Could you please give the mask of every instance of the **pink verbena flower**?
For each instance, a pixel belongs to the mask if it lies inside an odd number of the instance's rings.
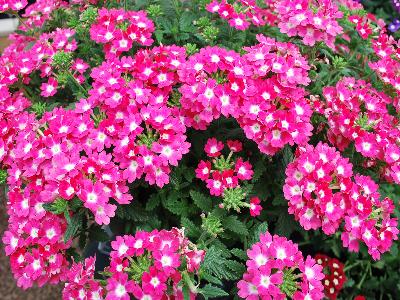
[[[214,138],[207,139],[207,141],[204,149],[207,155],[213,161],[205,161],[201,160],[196,170],[196,177],[205,182],[210,194],[217,197],[222,197],[223,202],[219,206],[228,210],[233,209],[239,211],[241,207],[249,208],[251,216],[256,216],[260,214],[261,209],[260,201],[255,198],[248,203],[245,199],[247,195],[241,188],[247,181],[252,179],[253,175],[252,164],[248,161],[243,161],[243,158],[237,155],[242,151],[242,142],[227,140],[229,151],[227,155],[223,154],[225,147],[224,143]]]
[[[99,43],[105,44],[104,49],[107,57],[130,50],[134,42],[138,43],[141,45],[148,46],[152,44],[151,34],[154,30],[154,24],[147,16],[146,12],[142,11],[127,11],[120,9],[109,9],[103,8],[98,11],[98,17],[90,29],[90,33],[91,39]],[[127,24],[124,29],[123,24]]]
[[[284,190],[285,198],[289,200],[289,213],[294,214],[296,218],[305,229],[316,229],[322,227],[325,233],[329,234],[334,232],[338,227],[347,207],[343,199],[342,193],[346,192],[348,183],[352,175],[352,166],[347,158],[342,158],[339,152],[325,144],[319,143],[316,147],[308,146],[302,151],[295,161],[288,165],[286,172],[287,177],[285,181]]]
[[[262,208],[262,206],[260,204],[260,199],[257,197],[252,197],[250,200],[250,215],[254,217],[260,215]]]
[[[56,79],[52,78],[50,78],[48,82],[41,85],[41,91],[42,89],[41,95],[44,97],[48,97],[52,96],[56,94],[57,90],[58,83]]]
[[[256,1],[252,0],[241,0],[233,1],[233,5],[229,3],[225,0],[220,1],[214,0],[207,5],[206,8],[210,13],[216,13],[223,19],[228,20],[229,25],[239,30],[245,30],[252,24],[255,26],[262,26],[266,24],[275,25],[277,17],[273,14],[272,9],[272,5],[266,2],[267,8],[262,8],[257,5]],[[239,7],[239,10],[234,10]]]
[[[371,256],[375,259],[379,259],[381,253],[388,251],[394,240],[397,240],[398,229],[396,227],[397,219],[391,217],[393,210],[393,202],[387,198],[381,201],[378,191],[378,186],[371,178],[357,174],[353,176],[352,167],[347,158],[342,158],[340,154],[336,149],[320,142],[316,147],[308,146],[300,152],[297,158],[288,165],[286,172],[287,177],[285,181],[284,190],[285,198],[289,200],[289,210],[306,230],[321,228],[328,236],[340,230],[343,243],[351,251],[358,251],[360,241],[365,243]],[[339,228],[344,222],[344,229]]]
[[[278,26],[282,33],[286,33],[289,37],[296,36],[300,36],[304,44],[312,46],[319,41],[325,42],[329,47],[334,48],[335,37],[343,32],[343,30],[337,20],[341,18],[343,14],[334,2],[329,0],[317,1],[308,1],[298,0],[294,1],[290,0],[279,0],[275,6],[279,21]]]
[[[95,280],[94,276],[95,270],[95,265],[96,257],[91,257],[86,259],[83,263],[74,263],[68,271],[67,274],[67,280],[64,287],[62,295],[63,300],[80,299],[84,298],[90,300],[104,300],[104,289],[99,282]]]
[[[182,272],[195,273],[198,271],[205,254],[204,250],[198,250],[184,235],[183,231],[175,228],[169,231],[163,230],[159,231],[155,230],[151,232],[138,231],[134,236],[126,235],[118,238],[112,244],[111,260],[110,265],[106,270],[111,275],[107,280],[106,295],[105,299],[128,299],[132,296],[140,299],[145,296],[153,298],[150,299],[160,299],[166,295],[176,296],[180,295],[179,283],[182,277]],[[194,294],[191,292],[191,298]]]
[[[298,249],[298,246],[286,238],[275,235],[273,236],[267,232],[260,235],[260,241],[254,244],[247,252],[249,258],[246,263],[247,270],[237,285],[239,289],[238,296],[244,299],[285,298],[286,296],[283,286],[287,285],[296,286],[297,290],[293,291],[293,299],[304,299],[305,295],[312,295],[311,299],[322,299],[324,295],[321,281],[324,277],[322,270],[322,266],[316,264],[315,260],[308,256],[305,261],[302,254]]]
[[[388,97],[383,93],[373,89],[370,85],[363,81],[352,78],[344,78],[334,87],[324,87],[324,96],[326,100],[326,107],[324,113],[328,120],[329,125],[328,136],[330,142],[337,146],[340,150],[344,150],[353,141],[357,151],[367,158],[366,166],[376,160],[382,161],[383,165],[380,172],[385,175],[388,179],[400,183],[397,174],[396,169],[400,162],[400,147],[396,144],[396,140],[400,133],[397,127],[397,120],[388,112],[387,105],[394,101]]]
[[[28,1],[26,0],[4,0],[0,1],[0,12],[13,11],[17,11],[21,10],[26,6],[28,5]]]

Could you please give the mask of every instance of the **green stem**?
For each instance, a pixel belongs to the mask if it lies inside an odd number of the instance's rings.
[[[12,15],[15,15],[18,19],[21,24],[27,29],[29,28],[22,18],[21,17],[18,12],[14,12],[16,13],[12,13]]]
[[[232,152],[231,150],[226,160],[226,161],[228,164],[233,154],[233,150]]]
[[[88,92],[87,91],[77,80],[69,70],[66,71],[66,72],[70,78],[76,85],[84,94],[87,98],[88,95]]]
[[[187,272],[188,271],[184,271],[181,273],[184,280],[184,281],[189,288],[192,293],[197,294],[197,288],[193,283],[190,277]]]
[[[344,270],[344,272],[348,271],[353,268],[363,263],[363,261],[358,261],[355,263],[345,267]]]
[[[369,262],[367,268],[365,271],[362,278],[358,284],[357,283],[357,288],[360,289],[363,284],[365,280],[367,275],[371,268],[371,264]]]

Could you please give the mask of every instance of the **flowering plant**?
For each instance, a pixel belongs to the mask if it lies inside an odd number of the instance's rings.
[[[384,21],[366,12],[360,4],[351,0],[236,0],[151,1],[39,0],[32,4],[17,0],[0,2],[0,11],[22,16],[18,31],[10,36],[11,44],[0,57],[0,182],[7,184],[7,209],[9,226],[2,240],[18,285],[23,288],[62,282],[65,286],[62,296],[64,300],[83,299],[208,299],[220,297],[251,299],[308,299],[395,298],[400,292],[398,255],[400,171],[400,44],[387,31]],[[87,254],[88,245],[97,246],[97,254]],[[109,257],[103,262],[100,253]]]

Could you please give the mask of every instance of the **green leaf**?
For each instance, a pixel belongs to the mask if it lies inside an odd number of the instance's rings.
[[[101,242],[105,242],[109,240],[109,237],[107,233],[99,226],[93,225],[89,230],[89,239]]]
[[[79,262],[83,259],[79,253],[78,254],[74,248],[68,248],[66,251],[66,257],[68,261],[71,261],[71,259],[75,262]]]
[[[185,168],[184,173],[183,171],[183,175],[186,181],[191,182],[192,182],[195,177],[195,173],[193,168]]]
[[[190,190],[190,195],[194,202],[196,206],[200,208],[202,211],[207,212],[211,211],[212,209],[212,202],[211,198],[207,196],[200,192],[194,190]]]
[[[336,257],[340,257],[340,249],[337,242],[336,241],[332,241],[331,245],[331,249],[334,254]]]
[[[249,249],[252,245],[260,240],[260,234],[262,234],[268,231],[268,223],[266,222],[262,222],[264,223],[260,223],[252,228],[250,236],[248,243],[248,247]]]
[[[276,221],[275,233],[279,235],[284,236],[289,238],[292,232],[296,230],[297,224],[294,219],[292,215],[290,215],[287,213],[281,213],[278,218],[277,223]]]
[[[87,242],[87,237],[86,232],[83,232],[83,231],[79,234],[79,238],[78,243],[80,249],[85,249]]]
[[[72,216],[65,232],[64,238],[64,242],[66,242],[73,238],[82,227],[83,223],[83,215],[81,214],[76,214]]]
[[[273,199],[272,204],[274,206],[282,206],[287,205],[287,201],[284,197],[284,196],[280,194],[278,195]]]
[[[180,30],[186,32],[194,32],[196,28],[193,24],[194,18],[195,20],[195,16],[192,12],[186,11],[181,15],[179,22]]]
[[[198,291],[205,297],[205,299],[217,297],[228,296],[230,295],[222,289],[213,285],[209,284],[207,284],[202,288]]]
[[[74,198],[68,202],[69,208],[74,212],[75,212],[80,208],[84,205],[83,204],[81,200],[78,198],[76,197]]]
[[[265,171],[266,170],[265,161],[261,159],[257,161],[254,167],[254,172],[252,180],[253,183],[258,181],[261,177]]]
[[[119,218],[126,220],[129,220],[137,222],[145,222],[149,221],[152,217],[153,216],[149,213],[151,212],[146,211],[143,207],[138,201],[135,201],[128,205],[118,205],[117,209],[116,214]]]
[[[213,283],[211,284],[221,285],[224,283],[221,280],[214,276],[208,273],[204,272],[201,274],[201,278],[208,282]]]
[[[382,261],[379,261],[375,262],[372,266],[375,268],[380,269],[382,270],[385,266],[385,262],[381,260]]]
[[[148,211],[154,210],[159,205],[161,201],[160,197],[158,193],[153,193],[149,198],[146,204],[146,206],[145,210]]]
[[[232,265],[228,266],[230,260],[228,258],[230,255],[229,251],[226,252],[220,249],[213,245],[207,251],[203,262],[201,266],[202,271],[211,274],[219,279],[226,280],[234,280],[238,279],[236,274],[234,270],[232,270]]]
[[[173,28],[173,24],[166,18],[164,17],[160,17],[158,21],[159,25],[161,25],[165,32],[172,32]]]
[[[199,237],[201,234],[200,227],[196,225],[189,219],[185,217],[182,217],[181,220],[181,224],[185,229],[185,234],[189,237]]]
[[[186,199],[181,199],[184,198],[182,194],[178,191],[175,190],[170,192],[167,196],[162,199],[162,203],[164,207],[174,214],[178,215],[185,216],[188,214],[188,205]]]
[[[234,260],[227,260],[225,263],[228,268],[235,274],[235,279],[240,279],[245,271],[246,271],[246,268],[244,264]]]
[[[236,248],[235,248],[231,250],[231,253],[236,257],[244,261],[246,261],[248,257],[247,256],[246,251]]]
[[[239,220],[237,216],[232,215],[225,218],[222,223],[225,229],[229,230],[243,236],[247,236],[249,233],[247,228],[245,224]]]
[[[289,145],[286,145],[282,150],[282,158],[280,166],[279,164],[278,178],[282,181],[284,181],[286,177],[285,172],[288,165],[290,163],[293,161],[294,157],[292,150]]]
[[[64,199],[60,198],[57,198],[54,202],[50,203],[46,203],[42,205],[45,210],[57,215],[60,214],[64,214],[62,213],[68,212],[68,201]]]

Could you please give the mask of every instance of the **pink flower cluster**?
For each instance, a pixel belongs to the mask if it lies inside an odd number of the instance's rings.
[[[98,11],[98,17],[96,21],[90,28],[90,35],[92,40],[104,44],[104,52],[107,57],[111,55],[119,56],[122,52],[129,51],[132,47],[133,43],[139,43],[140,45],[149,46],[153,43],[151,36],[155,28],[153,22],[147,18],[146,12],[142,11],[126,11],[122,9],[109,9],[103,8]]]
[[[335,233],[341,224],[345,223],[342,234],[343,245],[353,251],[358,251],[359,240],[367,245],[369,252],[374,259],[379,259],[381,253],[388,251],[393,241],[398,238],[397,219],[390,217],[394,210],[393,202],[387,198],[381,201],[377,191],[378,187],[370,177],[358,175],[353,176],[352,166],[347,158],[342,158],[340,154],[336,149],[320,142],[315,148],[309,145],[302,150],[293,162],[289,164],[286,170],[287,177],[285,181],[284,190],[285,197],[289,202],[289,213],[294,215],[305,230],[321,228],[325,234],[329,235]]]
[[[305,92],[303,88],[298,87],[298,85],[307,85],[310,81],[307,72],[309,68],[308,63],[299,51],[297,47],[289,43],[281,43],[261,35],[257,35],[259,44],[244,49],[248,52],[243,57],[253,69],[251,69],[252,79],[246,79],[246,87],[243,91],[243,96],[239,104],[239,115],[236,119],[245,132],[246,137],[256,142],[261,152],[273,155],[287,144],[294,144],[303,145],[307,143],[312,133],[313,128],[310,120],[312,112],[311,107],[305,97]]]
[[[10,256],[10,261],[11,269],[17,281],[17,285],[25,289],[31,287],[35,281],[40,287],[48,282],[55,283],[64,279],[68,264],[66,259],[65,250],[70,247],[70,243],[64,243],[63,238],[63,234],[66,229],[66,223],[64,218],[59,217],[45,211],[42,206],[43,202],[40,198],[34,183],[29,185],[23,192],[16,188],[9,193],[8,213],[9,215],[9,226],[2,239],[5,247],[6,256]],[[38,179],[38,184],[40,184],[40,179]]]
[[[86,259],[83,263],[74,263],[71,267],[67,272],[66,284],[63,290],[62,299],[67,300],[78,300],[82,299],[91,300],[104,300],[104,289],[99,282],[95,280],[94,276],[95,272],[95,265],[96,257],[91,257]]]
[[[178,72],[182,86],[178,89],[182,96],[180,101],[185,119],[186,125],[196,129],[205,130],[212,121],[219,118],[221,114],[227,117],[236,115],[236,110],[238,102],[238,96],[243,88],[243,80],[236,77],[235,72],[241,76],[250,75],[249,67],[243,61],[238,53],[218,47],[205,47],[195,54],[189,57],[187,61],[179,67]]]
[[[64,278],[68,264],[65,253],[71,242],[64,243],[64,233],[67,225],[64,217],[56,216],[44,210],[43,204],[53,202],[59,195],[58,191],[61,184],[70,182],[71,175],[80,173],[73,168],[78,161],[76,154],[83,150],[78,146],[82,143],[75,123],[71,124],[71,115],[78,122],[84,120],[90,123],[90,116],[83,120],[80,114],[68,113],[62,109],[55,110],[53,114],[48,114],[38,121],[33,114],[23,111],[31,105],[20,90],[9,87],[18,81],[28,85],[30,79],[28,75],[35,71],[39,71],[43,77],[49,76],[51,59],[58,49],[73,50],[76,45],[70,38],[71,31],[60,29],[52,33],[43,34],[30,49],[24,50],[31,38],[20,36],[13,45],[8,48],[1,57],[0,82],[0,161],[7,170],[9,187],[7,209],[9,217],[9,226],[3,237],[7,255],[10,256],[11,268],[19,286],[27,289],[36,281],[40,286],[47,282],[56,283]]]
[[[369,62],[369,66],[377,73],[383,82],[387,84],[393,86],[399,96],[400,92],[400,76],[398,72],[400,68],[400,47],[399,42],[392,37],[382,32],[377,39],[372,40],[372,46],[378,59],[374,62]],[[400,111],[399,97],[397,98],[396,107],[397,111]]]
[[[51,18],[51,15],[54,10],[63,7],[67,8],[69,4],[65,1],[61,0],[37,0],[25,8],[25,14],[23,15],[24,19],[24,24],[20,24],[19,29],[25,30],[38,28],[43,26],[45,22]]]
[[[182,115],[176,104],[171,102],[173,86],[178,84],[176,69],[185,59],[185,48],[174,46],[163,46],[147,50],[140,50],[133,58],[125,57],[106,60],[102,65],[92,70],[91,77],[95,80],[92,84],[93,88],[89,92],[90,96],[83,105],[89,108],[98,107],[102,116],[98,127],[99,135],[94,137],[90,145],[100,148],[113,146],[112,153],[113,160],[119,163],[122,178],[130,183],[141,178],[144,174],[147,182],[161,187],[169,182],[170,166],[177,166],[178,162],[189,150],[190,144],[186,142],[185,127]]]
[[[310,123],[311,108],[305,97],[305,90],[296,86],[300,84],[307,85],[310,81],[307,74],[309,67],[306,59],[302,56],[297,47],[289,43],[281,43],[261,35],[257,35],[259,44],[243,49],[248,52],[242,57],[237,53],[220,48],[212,47],[202,48],[200,52],[190,57],[179,69],[180,80],[184,83],[180,89],[182,109],[186,118],[187,126],[191,126],[197,129],[206,129],[207,125],[222,115],[236,118],[248,138],[254,140],[258,145],[261,152],[273,155],[286,144],[305,144],[311,135],[312,127]]]
[[[252,300],[263,299],[284,299],[288,296],[295,300],[311,299],[318,300],[324,297],[323,288],[321,281],[324,277],[321,266],[310,256],[304,259],[303,254],[298,250],[298,246],[291,241],[276,235],[272,236],[269,232],[260,235],[260,242],[255,243],[247,252],[249,259],[246,263],[247,270],[237,285],[239,289],[238,296],[244,299]]]
[[[201,160],[196,170],[196,177],[207,183],[210,194],[218,197],[224,195],[225,191],[239,187],[241,182],[251,180],[253,175],[252,165],[247,161],[243,161],[242,157],[235,158],[233,157],[234,153],[242,152],[242,142],[235,140],[228,140],[227,145],[229,149],[229,155],[226,157],[221,153],[225,147],[224,143],[214,138],[208,139],[204,149],[208,157],[212,159],[212,162]],[[262,209],[260,201],[257,197],[253,197],[249,205],[251,216],[258,216]]]
[[[98,224],[108,224],[115,213],[116,205],[108,203],[111,197],[120,204],[128,204],[131,200],[124,173],[125,167],[120,170],[120,164],[128,163],[126,157],[123,162],[114,160],[113,156],[107,153],[114,135],[113,124],[100,121],[102,115],[97,115],[90,100],[82,100],[71,110],[55,109],[37,120],[35,115],[23,111],[31,105],[22,92],[12,86],[16,83],[29,84],[30,79],[29,75],[37,71],[42,78],[50,78],[42,86],[42,95],[46,97],[54,95],[57,90],[56,70],[52,66],[53,58],[59,51],[72,52],[77,48],[73,30],[65,29],[58,29],[54,32],[42,34],[30,47],[25,47],[33,40],[22,35],[14,37],[15,43],[6,49],[1,58],[0,77],[1,100],[0,105],[0,161],[4,167],[8,169],[9,201],[8,205],[9,227],[3,239],[12,262],[12,269],[19,285],[25,288],[30,287],[35,281],[41,285],[49,281],[53,283],[62,280],[68,264],[65,258],[65,250],[70,247],[70,242],[64,243],[63,238],[66,227],[66,220],[43,210],[43,203],[51,203],[60,197],[68,201],[75,197],[80,198],[85,206],[93,213],[95,220]],[[179,139],[172,140],[169,135],[171,128],[185,128],[167,121],[163,122],[164,118],[168,119],[169,111],[161,110],[161,119],[157,114],[160,110],[154,109],[143,112],[143,115],[151,114],[156,120],[158,126],[163,129],[156,151],[162,152],[165,141],[172,141],[182,147],[189,147]],[[78,84],[82,83],[85,79],[83,75],[88,67],[84,61],[77,59],[72,62],[71,74]],[[149,163],[154,169],[153,183],[165,174],[158,169],[168,167]],[[30,15],[26,24],[35,24],[28,21],[35,19],[35,15]],[[54,2],[49,2],[48,11],[51,12]],[[132,155],[136,149],[130,149],[125,153]],[[39,1],[34,8],[44,3]],[[132,130],[137,129],[132,122]],[[116,150],[127,149],[122,146]],[[167,149],[165,156],[170,154]],[[171,161],[177,156],[172,156]]]
[[[380,254],[389,251],[392,245],[393,241],[398,239],[399,230],[397,229],[398,222],[397,218],[391,218],[395,208],[392,199],[386,198],[380,201],[380,195],[378,191],[378,185],[370,178],[366,176],[356,175],[354,183],[349,193],[345,197],[348,207],[344,218],[345,220],[344,231],[341,236],[344,246],[349,248],[350,251],[359,251],[359,241],[364,242],[368,248],[368,253],[376,260],[380,259]]]
[[[14,11],[18,11],[21,10],[28,5],[28,1],[26,0],[0,0],[0,12]]]
[[[273,25],[276,21],[277,17],[272,13],[271,8],[262,8],[256,4],[256,0],[235,0],[233,5],[229,3],[225,0],[217,1],[219,0],[214,0],[206,6],[207,10],[212,13],[217,13],[222,19],[226,19],[229,23],[229,25],[239,30],[245,30],[252,24],[256,26]],[[242,8],[239,11],[234,8],[238,8],[238,7]]]
[[[354,15],[349,17],[349,21],[356,25],[355,29],[361,37],[363,39],[367,39],[371,36],[373,32],[373,28],[370,26],[368,18],[364,18],[357,15]]]
[[[324,88],[323,93],[326,101],[325,115],[329,122],[328,139],[342,151],[352,142],[354,142],[356,150],[369,160],[365,166],[375,166],[377,161],[385,162],[385,168],[381,171],[387,178],[400,184],[400,148],[397,141],[400,136],[400,131],[397,118],[390,114],[386,106],[394,101],[382,92],[377,91],[364,81],[351,78],[344,78],[335,85],[335,87],[328,87]]]
[[[93,280],[93,260],[86,261],[86,265],[90,265],[86,272],[82,271],[82,265],[74,266],[80,273],[68,275],[70,280],[65,287],[63,299],[69,300],[68,296],[77,290],[82,291],[79,298],[71,299],[94,299],[117,300],[128,300],[132,297],[139,299],[164,299],[168,294],[178,299],[183,299],[182,286],[182,273],[190,277],[198,271],[205,254],[204,250],[198,250],[184,235],[183,230],[174,228],[169,231],[165,230],[148,232],[139,231],[133,236],[127,235],[118,237],[112,243],[112,248],[110,265],[106,268],[104,273],[109,275],[104,291],[105,295],[103,299],[103,292]],[[88,298],[93,292],[97,292],[98,298]],[[191,299],[195,299],[194,291],[190,291]]]
[[[332,0],[294,0],[280,0],[276,2],[275,6],[279,21],[278,26],[280,28],[281,32],[286,34],[290,37],[296,36],[300,36],[304,44],[312,46],[317,42],[322,41],[326,43],[330,48],[335,48],[334,42],[336,37],[344,31],[337,21],[343,17],[343,13],[339,11],[338,7]]]

